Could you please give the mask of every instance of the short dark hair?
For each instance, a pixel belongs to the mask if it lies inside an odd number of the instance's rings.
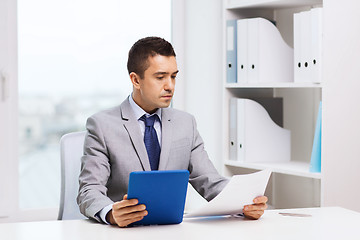
[[[164,39],[159,37],[147,37],[139,40],[133,45],[129,51],[128,58],[127,66],[129,74],[133,72],[137,74],[142,78],[144,77],[144,72],[149,66],[148,57],[151,56],[161,55],[164,56],[172,56],[176,57],[175,51],[170,43]]]

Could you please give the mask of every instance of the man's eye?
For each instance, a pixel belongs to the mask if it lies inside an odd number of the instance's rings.
[[[161,76],[158,76],[157,79],[159,80],[161,80],[165,77]]]
[[[176,79],[176,74],[175,76],[171,76],[172,79]]]

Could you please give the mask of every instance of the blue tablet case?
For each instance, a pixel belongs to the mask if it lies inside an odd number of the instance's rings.
[[[139,200],[139,204],[145,204],[148,215],[141,220],[132,225],[143,225],[166,224],[177,224],[182,222],[189,177],[189,172],[186,170],[169,170],[167,171],[146,171],[132,172],[130,173],[128,189],[128,199],[132,199],[135,198]]]

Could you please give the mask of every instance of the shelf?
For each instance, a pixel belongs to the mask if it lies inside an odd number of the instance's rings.
[[[300,162],[294,161],[287,162],[267,163],[250,163],[242,162],[231,160],[227,160],[226,162],[225,160],[225,165],[229,166],[245,168],[258,170],[269,169],[276,173],[280,173],[284,174],[297,176],[310,178],[317,179],[321,179],[321,173],[313,173],[309,171],[309,163]]]
[[[230,89],[232,88],[236,89],[234,88],[322,88],[322,84],[320,83],[305,83],[285,82],[281,82],[279,83],[227,83],[226,82],[225,87]]]
[[[308,6],[322,4],[322,0],[228,0],[226,5],[226,9],[248,8],[286,8],[295,7]]]

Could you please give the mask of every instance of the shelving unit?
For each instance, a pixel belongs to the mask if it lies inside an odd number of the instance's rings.
[[[270,88],[274,89],[279,88],[322,88],[322,84],[316,83],[301,83],[287,82],[283,82],[281,83],[234,83],[227,83],[225,84],[225,88],[231,89],[232,88]]]
[[[271,169],[273,173],[279,173],[283,174],[310,178],[317,179],[321,179],[321,173],[317,173],[309,172],[309,164],[304,162],[299,162],[293,161],[282,163],[278,162],[272,163],[247,163],[236,161],[230,160],[226,160],[224,165],[236,167],[243,168],[258,170]]]
[[[257,17],[262,17],[276,22],[276,25],[285,41],[289,46],[293,47],[293,13],[309,10],[313,7],[322,7],[322,0],[223,0],[223,7],[223,67],[223,146],[224,174],[230,176],[236,174],[248,173],[268,168],[273,172],[266,194],[269,198],[269,203],[275,208],[302,207],[313,207],[321,205],[321,184],[322,174],[309,172],[313,139],[319,102],[322,100],[322,83],[297,83],[293,82],[265,83],[226,83],[226,21],[232,19],[239,19]],[[241,162],[229,159],[229,100],[233,97],[241,98],[274,97],[283,97],[284,128],[291,130],[291,161],[284,163],[261,163]]]
[[[322,4],[322,0],[268,0],[226,0],[226,3],[225,8],[228,9],[236,9],[243,8],[241,9],[258,8],[267,8],[271,9],[278,8],[287,8],[303,6],[307,6],[317,4]]]

